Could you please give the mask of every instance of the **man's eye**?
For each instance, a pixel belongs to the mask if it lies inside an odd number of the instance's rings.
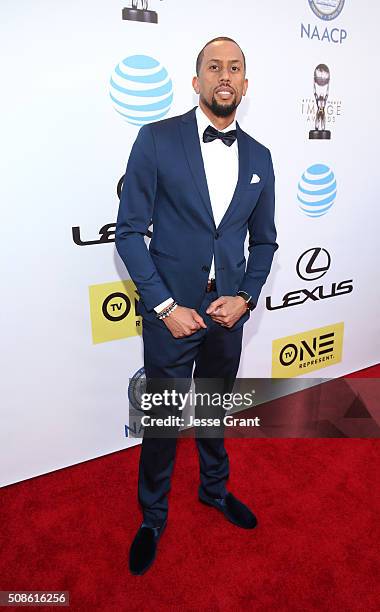
[[[218,68],[218,66],[216,65],[211,65],[210,67],[211,69]]]
[[[241,68],[237,66],[233,66],[232,69],[232,71],[239,71],[240,69]]]

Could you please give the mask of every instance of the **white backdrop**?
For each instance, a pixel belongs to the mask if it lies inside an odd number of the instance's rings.
[[[221,34],[237,39],[246,54],[249,90],[237,113],[240,126],[271,149],[276,173],[278,250],[258,307],[245,327],[240,377],[272,377],[272,341],[344,321],[342,359],[327,368],[301,373],[301,377],[336,377],[379,362],[379,290],[376,242],[380,222],[377,196],[378,124],[378,29],[380,6],[371,0],[347,0],[336,19],[320,19],[305,0],[263,2],[246,0],[234,4],[227,0],[151,1],[149,8],[158,11],[158,25],[121,20],[121,12],[129,0],[16,0],[2,0],[0,11],[0,54],[2,66],[1,127],[2,278],[2,371],[1,484],[6,485],[136,444],[125,436],[128,405],[128,381],[143,366],[141,337],[137,334],[133,309],[121,323],[103,321],[98,301],[92,302],[92,312],[105,336],[93,342],[89,287],[95,292],[120,291],[119,282],[129,277],[112,243],[77,246],[72,237],[72,227],[79,226],[82,241],[98,240],[101,226],[115,223],[118,207],[116,185],[124,172],[130,149],[139,129],[115,111],[109,93],[110,78],[116,65],[128,56],[141,55],[152,57],[165,67],[172,82],[174,96],[166,117],[183,113],[198,103],[190,85],[197,53],[206,41]],[[311,218],[300,211],[296,193],[303,172],[315,163],[330,166],[337,180],[337,196],[331,209],[321,217]],[[327,64],[331,73],[329,100],[336,120],[327,126],[333,131],[331,141],[310,141],[307,133],[313,126],[302,111],[304,99],[313,97],[313,74],[316,64]],[[276,306],[287,292],[338,282],[351,279],[353,292],[272,311],[265,308],[268,295]],[[295,264],[302,253],[316,246],[328,250],[332,266],[319,282],[300,280]],[[313,3],[328,13],[335,0]],[[344,41],[332,42],[343,33]],[[304,35],[309,26],[312,39]]]

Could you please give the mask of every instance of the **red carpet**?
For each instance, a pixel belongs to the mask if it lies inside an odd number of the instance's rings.
[[[229,489],[257,512],[259,527],[251,532],[242,530],[230,524],[215,510],[197,502],[198,468],[194,440],[180,440],[170,500],[169,524],[160,545],[159,555],[152,569],[142,577],[131,576],[128,571],[128,548],[142,518],[136,500],[138,446],[108,456],[3,488],[1,498],[2,547],[1,551],[0,590],[70,590],[71,610],[138,611],[144,610],[187,611],[289,611],[370,612],[379,610],[380,603],[380,475],[379,471],[380,445],[378,440],[334,439],[228,439],[225,443],[230,455],[231,471]],[[378,370],[370,368],[371,376],[378,376]]]
[[[354,372],[345,376],[345,378],[380,378],[380,364],[374,366]]]

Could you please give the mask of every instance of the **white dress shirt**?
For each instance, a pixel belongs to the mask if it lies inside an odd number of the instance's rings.
[[[217,227],[222,219],[232,199],[237,184],[239,167],[238,160],[238,147],[237,140],[230,146],[225,145],[222,140],[218,139],[207,143],[203,143],[203,134],[206,128],[210,125],[218,129],[210,120],[198,105],[196,112],[196,117],[201,150],[215,225]],[[157,312],[161,311],[165,306],[170,304],[173,298],[169,298],[153,309]],[[210,267],[209,279],[215,278],[215,272],[214,255]],[[235,120],[220,132],[226,132],[237,129]]]

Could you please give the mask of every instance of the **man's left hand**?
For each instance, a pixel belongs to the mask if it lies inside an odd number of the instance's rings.
[[[230,328],[236,323],[247,310],[247,306],[245,300],[240,296],[220,296],[210,304],[206,311],[206,313],[210,315],[213,320],[225,327]]]

